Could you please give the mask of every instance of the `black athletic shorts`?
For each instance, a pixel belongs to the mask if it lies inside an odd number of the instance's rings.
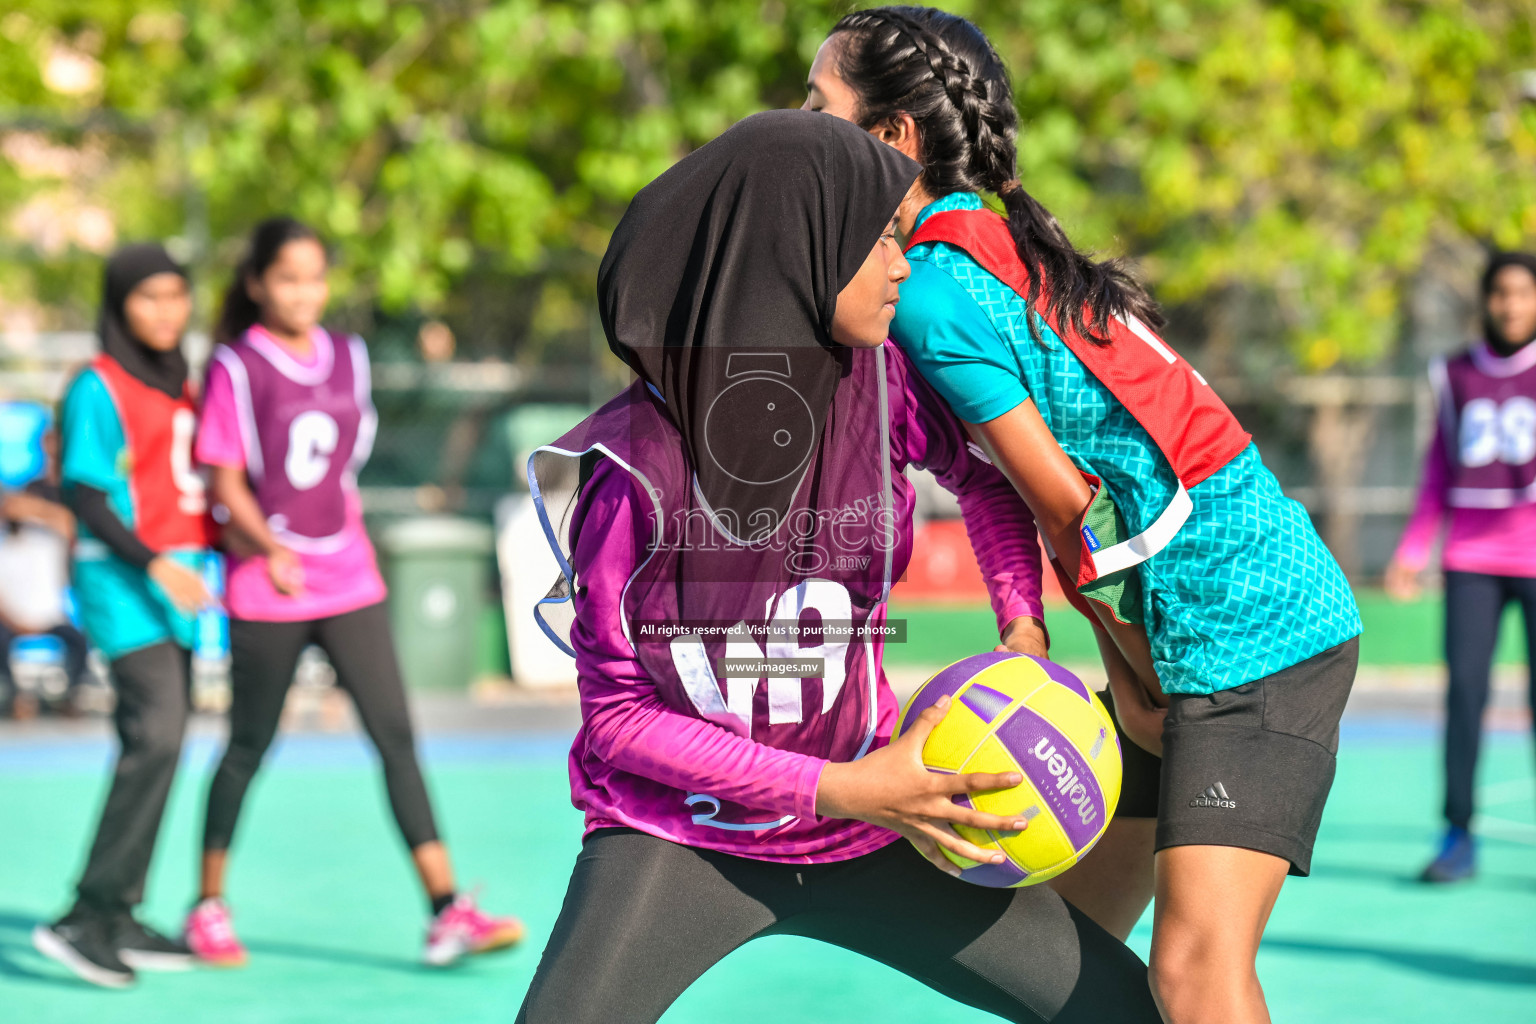
[[[1126,817],[1157,817],[1155,849],[1186,845],[1234,846],[1272,854],[1290,861],[1292,875],[1308,875],[1313,846],[1334,775],[1340,719],[1357,671],[1357,637],[1264,678],[1208,695],[1172,694],[1163,732],[1163,757],[1159,759],[1131,742],[1115,722],[1125,760],[1122,790],[1115,814]],[[1114,705],[1107,690],[1100,694],[1113,717]]]

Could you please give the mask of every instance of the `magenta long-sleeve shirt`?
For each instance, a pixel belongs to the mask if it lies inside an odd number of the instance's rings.
[[[1396,550],[1395,559],[1414,571],[1427,566],[1435,543],[1444,529],[1446,535],[1440,561],[1444,570],[1507,576],[1536,578],[1536,504],[1524,504],[1506,508],[1486,509],[1449,506],[1446,499],[1452,478],[1443,418],[1437,418],[1436,430],[1426,455],[1416,503]]]
[[[668,707],[644,672],[621,627],[623,589],[644,556],[651,533],[649,505],[628,472],[604,458],[583,492],[572,561],[580,586],[574,598],[576,615],[571,637],[576,656],[583,723],[569,756],[574,804],[585,812],[587,829],[626,825],[663,838],[761,859],[812,863],[847,859],[882,847],[897,838],[893,832],[853,820],[831,829],[815,813],[817,784],[826,760],[767,745]],[[1026,506],[1000,474],[953,439],[940,448],[954,454],[950,465],[931,465],[927,449],[934,432],[960,430],[950,414],[905,390],[892,393],[892,459],[894,498],[902,538],[893,563],[899,575],[911,553],[913,490],[900,472],[908,464],[926,465],[958,497],[1000,629],[1020,615],[1040,615],[1041,570],[1034,523]],[[700,838],[684,803],[687,793],[706,793],[761,810],[765,819],[793,815],[798,821],[767,833],[718,832]],[[888,742],[898,713],[897,700],[880,671],[876,746]],[[884,622],[883,605],[870,621]],[[875,659],[879,665],[882,645],[876,640]],[[668,787],[658,799],[656,782]]]

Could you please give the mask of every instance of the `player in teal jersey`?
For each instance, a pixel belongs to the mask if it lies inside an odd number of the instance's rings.
[[[185,946],[142,925],[135,918],[179,756],[190,703],[189,655],[196,613],[214,604],[199,574],[210,538],[202,481],[190,468],[195,415],[181,342],[192,308],[185,273],[159,245],[133,245],[120,250],[107,264],[100,325],[101,355],[74,379],[63,402],[62,431],[62,490],[81,523],[75,557],[75,589],[84,632],[108,660],[116,696],[115,720],[122,749],[72,910],[57,922],[36,927],[33,944],[85,980],[114,988],[132,983],[135,969],[187,969],[193,961]]]
[[[1151,332],[1162,323],[1156,305],[1121,267],[1084,257],[1017,179],[1017,115],[1007,74],[987,39],[967,20],[928,8],[896,7],[854,12],[837,24],[812,66],[806,106],[852,120],[924,165],[898,217],[912,267],[891,334],[968,425],[974,439],[1027,499],[1066,576],[1109,604],[1094,607],[1116,712],[1131,739],[1162,758],[1161,766],[1127,767],[1126,791],[1154,798],[1121,803],[1118,834],[1060,881],[1061,892],[1120,935],[1133,925],[1155,883],[1157,900],[1151,965],[1154,989],[1170,1022],[1269,1020],[1254,965],[1260,936],[1287,872],[1304,875],[1333,772],[1340,714],[1354,675],[1360,619],[1346,581],[1299,506],[1285,498],[1255,449],[1196,373]],[[1144,385],[1169,380],[1196,405],[1170,408],[1173,393]],[[980,191],[999,196],[1008,218],[984,212]]]

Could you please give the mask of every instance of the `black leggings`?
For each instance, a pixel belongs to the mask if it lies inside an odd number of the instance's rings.
[[[79,906],[102,912],[123,911],[140,903],[171,786],[177,769],[190,708],[189,652],[168,641],[126,653],[110,663],[110,676],[117,696],[114,719],[121,748],[92,847],[77,887]]]
[[[1446,782],[1445,815],[1450,825],[1467,829],[1473,813],[1475,772],[1480,750],[1483,717],[1488,699],[1491,669],[1503,610],[1512,600],[1520,603],[1526,631],[1527,664],[1536,668],[1536,579],[1461,572],[1445,572],[1445,651],[1449,670],[1445,754]],[[1530,681],[1532,710],[1536,712],[1536,674]]]
[[[903,840],[850,861],[813,865],[769,863],[679,845],[632,830],[613,828],[596,831],[583,844],[559,917],[517,1019],[522,1024],[639,1024],[656,1021],[685,989],[718,960],[753,938],[777,934],[799,935],[838,945],[888,965],[954,999],[1016,1022],[1159,1023],[1145,968],[1138,956],[1043,885],[1014,890],[982,888],[941,873]]]
[[[408,706],[383,602],[334,617],[298,622],[230,621],[232,688],[229,743],[210,786],[203,849],[224,851],[230,845],[246,790],[275,734],[302,649],[312,643],[324,650],[336,672],[339,685],[352,696],[362,724],[380,755],[393,814],[408,846],[413,849],[438,837],[429,799],[416,756]]]

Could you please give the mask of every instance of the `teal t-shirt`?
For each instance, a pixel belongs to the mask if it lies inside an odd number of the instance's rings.
[[[1209,693],[1228,689],[1287,668],[1360,634],[1361,624],[1351,589],[1299,503],[1287,499],[1251,444],[1232,461],[1189,491],[1193,511],[1169,544],[1139,566],[1144,616],[1160,681],[1169,693]],[[1145,430],[1050,329],[1036,317],[1041,339],[1031,337],[1028,302],[956,246],[925,242],[906,253],[912,268],[892,325],[892,336],[963,421],[983,424],[1031,398],[1061,447],[1078,467],[1101,478],[1133,534],[1145,530],[1172,501],[1180,485],[1171,467]],[[923,209],[916,223],[941,210],[984,208],[976,194],[957,192]]]
[[[178,612],[144,572],[117,557],[81,523],[74,558],[74,594],[83,629],[88,637],[109,661],[138,649],[169,640],[190,648],[195,633],[195,618]],[[74,379],[65,395],[61,418],[61,478],[64,488],[83,484],[105,492],[109,507],[131,530],[137,523],[131,483],[131,453],[112,394],[95,370],[87,368]],[[205,551],[173,552],[173,557],[201,571]]]

